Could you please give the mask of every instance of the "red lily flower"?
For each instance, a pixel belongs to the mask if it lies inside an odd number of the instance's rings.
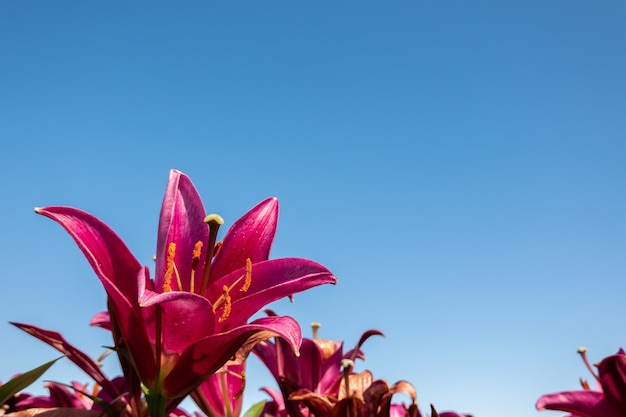
[[[318,285],[336,282],[336,278],[325,267],[309,260],[296,258],[267,260],[277,226],[278,202],[273,197],[261,202],[236,222],[225,235],[222,244],[216,244],[218,227],[224,222],[216,215],[206,216],[200,197],[190,179],[179,171],[171,170],[161,210],[158,231],[155,280],[151,280],[147,267],[142,267],[116,233],[104,223],[89,213],[70,207],[40,207],[35,211],[58,222],[76,242],[102,283],[108,295],[113,336],[126,372],[134,372],[143,385],[152,409],[161,411],[152,413],[162,415],[167,400],[168,408],[188,394],[235,355],[241,361],[255,344],[270,337],[282,337],[296,353],[301,341],[301,333],[297,322],[289,317],[266,317],[247,322],[250,318],[268,303]]]
[[[583,390],[567,391],[544,395],[539,398],[536,404],[537,410],[558,410],[572,413],[572,417],[622,417],[626,415],[626,354],[622,348],[614,355],[604,358],[597,366],[597,374],[592,367],[586,357],[586,349],[582,348],[579,351],[587,367],[600,386],[600,391],[590,390],[587,383],[583,381]]]

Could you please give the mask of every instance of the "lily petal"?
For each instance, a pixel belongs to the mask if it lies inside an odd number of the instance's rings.
[[[154,337],[157,333],[154,310],[155,306],[159,306],[161,310],[161,331],[162,345],[165,352],[180,354],[185,349],[208,334],[213,333],[213,326],[216,321],[210,302],[205,298],[197,294],[180,291],[174,291],[159,294],[151,291],[145,291],[144,295],[140,300],[140,304],[143,308],[145,325],[151,342],[155,342]]]
[[[580,390],[576,391],[568,391],[544,395],[539,398],[536,404],[537,410],[555,410],[569,412],[581,417],[619,417],[621,416],[608,402],[602,393],[589,390]]]
[[[98,218],[84,211],[70,207],[52,206],[34,210],[39,214],[46,216],[60,224],[70,235],[75,241],[105,288],[110,300],[114,307],[117,321],[129,349],[135,352],[152,352],[151,345],[147,337],[137,301],[138,293],[137,276],[141,273],[142,269],[139,263],[116,233]],[[144,381],[153,381],[155,377],[154,358],[150,355],[144,355],[139,358],[134,358],[137,371]]]
[[[278,199],[271,197],[259,203],[245,214],[232,225],[224,237],[222,245],[216,255],[212,266],[211,275],[215,277],[222,277],[245,266],[248,257],[253,264],[268,259],[270,251],[277,227],[279,208]]]
[[[602,360],[598,366],[599,378],[605,398],[618,410],[620,411],[622,415],[626,414],[626,355],[621,348],[619,353],[607,357]]]
[[[100,368],[88,355],[68,342],[60,333],[53,331],[40,328],[32,325],[15,322],[9,322],[13,325],[42,341],[64,354],[71,361],[75,364],[87,374],[107,392],[111,395],[116,396],[120,395]]]
[[[176,243],[175,263],[181,276],[191,276],[191,255],[196,242],[206,242],[208,237],[208,229],[203,222],[206,215],[200,196],[188,176],[176,170],[171,170],[161,208],[158,231],[156,259],[155,286],[158,290],[162,287],[165,268],[166,255],[169,243]],[[196,288],[200,288],[202,279],[203,261],[198,267],[196,276],[194,280]],[[172,282],[172,287],[181,290],[177,288],[176,282]]]
[[[209,417],[216,417],[239,416],[241,411],[243,399],[242,392],[244,388],[244,382],[242,374],[245,370],[245,363],[239,364],[226,365],[224,371],[219,371],[211,376],[191,393],[191,397],[201,410]]]
[[[176,397],[187,394],[198,385],[195,381],[201,381],[217,370],[237,353],[238,361],[243,361],[255,344],[272,337],[280,337],[284,339],[292,346],[293,350],[297,352],[302,339],[301,331],[297,322],[292,317],[283,316],[279,317],[265,317],[257,319],[246,325],[239,326],[225,333],[219,333],[208,337],[187,348],[178,360],[175,366],[163,382],[163,395],[167,397]]]
[[[140,268],[140,264],[129,250],[123,241],[110,227],[94,216],[84,211],[70,207],[53,206],[41,208],[36,208],[35,212],[50,218],[60,224],[70,235],[75,241],[100,279],[107,279],[131,299],[137,299],[136,274]]]
[[[294,258],[281,258],[283,259],[269,260],[253,264],[251,285],[246,292],[237,290],[230,293],[232,300],[232,312],[229,318],[223,322],[217,324],[216,331],[224,331],[244,322],[269,303],[296,293],[324,284],[335,284],[338,280],[328,269],[320,264],[306,259]],[[222,293],[222,287],[232,282],[245,273],[245,269],[240,269],[223,277],[209,287],[208,299],[215,300],[219,298]]]

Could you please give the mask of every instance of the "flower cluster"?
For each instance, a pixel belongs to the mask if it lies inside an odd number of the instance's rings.
[[[376,330],[366,331],[354,348],[344,353],[342,342],[303,337],[296,319],[266,310],[265,316],[254,318],[267,304],[320,285],[337,283],[335,276],[324,266],[304,258],[269,259],[278,221],[278,201],[273,197],[260,202],[233,224],[219,241],[218,232],[224,221],[218,214],[207,214],[196,188],[185,174],[171,170],[159,217],[154,275],[136,259],[119,236],[101,220],[83,210],[62,206],[37,208],[35,212],[56,221],[72,237],[93,269],[107,294],[107,309],[91,318],[91,324],[110,331],[122,374],[111,379],[102,370],[100,364],[69,342],[58,332],[23,323],[12,324],[53,347],[84,371],[92,379],[93,384],[47,382],[48,395],[32,396],[23,390],[42,375],[55,362],[16,376],[0,386],[0,414],[7,413],[15,417],[32,416],[44,411],[50,416],[166,417],[190,415],[179,406],[185,398],[191,398],[201,411],[194,414],[212,417],[238,417],[242,412],[246,361],[250,353],[256,355],[276,379],[278,389],[264,387],[270,400],[253,406],[245,416],[287,417],[330,416],[365,417],[420,416],[414,387],[406,380],[390,385],[382,379],[375,379],[370,371],[355,372],[355,361],[365,358],[360,347],[370,336],[383,334]],[[410,400],[408,404],[392,402],[394,394],[406,394]],[[439,413],[431,406],[431,416],[453,417],[462,415],[454,413]]]

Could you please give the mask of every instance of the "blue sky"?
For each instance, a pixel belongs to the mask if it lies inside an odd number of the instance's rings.
[[[326,264],[340,279],[337,285],[314,289],[271,307],[300,321],[308,337],[310,321],[322,322],[321,336],[355,343],[363,331],[376,327],[387,337],[370,339],[364,347],[367,359],[358,365],[391,382],[404,378],[415,384],[423,412],[430,404],[483,417],[561,415],[534,411],[534,401],[543,393],[578,388],[578,377],[590,378],[575,351],[584,344],[594,362],[625,345],[626,233],[626,56],[624,52],[626,5],[622,2],[545,1],[245,2],[168,2],[0,1],[0,162],[5,174],[0,226],[4,297],[0,307],[0,381],[56,357],[56,352],[6,323],[17,320],[60,331],[70,340],[96,357],[110,341],[106,332],[86,326],[90,317],[104,308],[104,292],[84,258],[59,226],[33,212],[35,206],[68,205],[86,209],[111,225],[143,263],[150,264],[155,249],[157,217],[170,168],[180,169],[192,178],[209,212],[220,213],[228,225],[267,195],[279,198],[282,210],[272,257],[301,256]],[[246,403],[265,398],[256,388],[273,383],[267,372],[251,360]],[[67,363],[57,363],[47,376],[52,380],[87,379]],[[106,368],[116,373],[112,357]]]

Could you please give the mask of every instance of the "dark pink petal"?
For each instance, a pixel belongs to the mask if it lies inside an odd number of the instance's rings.
[[[147,381],[154,381],[154,359],[144,353],[152,350],[146,336],[142,318],[139,316],[137,278],[142,269],[139,263],[132,254],[118,235],[104,223],[94,216],[81,210],[69,207],[57,207],[36,208],[36,212],[50,218],[58,223],[69,233],[85,256],[103,285],[113,306],[122,333],[133,358],[138,373]],[[141,356],[136,354],[142,352]]]
[[[154,314],[157,304],[161,309],[161,335],[164,352],[170,354],[174,353],[179,354],[192,344],[213,333],[213,329],[216,318],[211,305],[207,299],[197,294],[180,291],[175,291],[158,294],[150,291],[145,291],[140,301],[144,314],[144,320],[149,337],[152,343],[156,342],[154,336],[156,332]]]
[[[621,350],[617,354],[609,356],[602,360],[598,366],[599,378],[605,398],[613,405],[613,407],[620,411],[622,415],[626,415],[626,356]]]
[[[206,214],[200,196],[188,176],[176,170],[171,170],[160,214],[157,242],[155,282],[155,291],[161,292],[165,270],[165,264],[169,243],[176,243],[175,263],[180,276],[188,280],[191,275],[191,264],[194,245],[199,241],[206,245],[208,238],[208,228],[204,221]],[[204,257],[197,268],[194,287],[199,289],[202,281],[202,274]],[[183,282],[183,290],[189,291],[189,282]],[[172,288],[178,289],[175,278],[171,284]],[[202,248],[204,253],[207,248]]]
[[[266,340],[255,345],[253,352],[270,372],[276,381],[280,381],[280,376],[278,373],[279,364],[278,363],[278,357],[275,343],[269,340]],[[280,367],[282,368],[282,355]]]
[[[409,415],[407,409],[404,405],[398,404],[392,404],[390,407],[389,413],[389,417],[408,417]]]
[[[111,330],[110,316],[108,311],[103,311],[98,313],[93,316],[89,323],[91,326],[100,327],[106,330],[112,331]]]
[[[14,322],[10,323],[54,348],[65,355],[71,361],[81,369],[110,394],[116,396],[120,394],[110,382],[106,375],[102,372],[100,368],[89,356],[65,340],[60,333],[36,327],[32,325]]]
[[[536,404],[537,410],[557,410],[572,413],[581,417],[621,417],[621,414],[610,405],[602,393],[589,390],[580,390],[576,391],[569,391],[550,394],[540,397]]]
[[[208,416],[222,417],[233,416],[239,416],[242,406],[243,399],[242,392],[244,388],[244,383],[241,376],[245,369],[245,363],[241,364],[234,364],[225,366],[226,371],[216,373],[211,376],[191,393],[191,397],[201,410]]]
[[[70,235],[75,241],[100,279],[107,279],[116,287],[130,300],[137,300],[136,278],[140,265],[119,236],[103,222],[89,213],[75,208],[54,206],[35,209],[36,213],[46,216],[60,224]]]
[[[245,266],[247,257],[254,263],[264,261],[268,259],[277,226],[279,209],[279,204],[277,198],[268,198],[255,206],[232,225],[224,237],[223,242],[216,255],[211,270],[212,282]]]
[[[291,350],[288,344],[281,340],[275,340],[283,360],[283,372],[281,377],[285,379],[287,384],[291,383],[295,386],[293,390],[298,389],[305,388],[315,392],[320,380],[323,356],[317,345],[310,339],[303,339],[300,349],[300,356],[296,357]]]
[[[57,383],[48,382],[44,385],[48,388],[50,397],[56,407],[65,408],[86,409],[90,409],[90,405],[89,402],[93,402],[89,398],[85,397],[86,403],[81,396],[82,395],[71,391],[66,387]]]
[[[150,340],[148,336],[146,326],[136,299],[134,300],[134,306],[108,279],[101,279],[106,291],[109,296],[110,314],[114,314],[114,318],[116,322],[124,344],[123,348],[128,350],[130,354],[129,358],[144,384],[150,387],[157,377],[156,373],[155,360]],[[145,276],[147,273],[147,267],[141,267],[137,276]]]
[[[468,414],[462,414],[454,412],[442,412],[438,414],[441,417],[472,417],[472,415]]]
[[[56,407],[56,405],[50,397],[42,395],[38,396],[28,395],[28,396],[21,398],[15,403],[14,407],[16,412],[24,410],[37,409],[47,409]],[[11,412],[11,417],[15,417],[15,414]]]
[[[280,410],[284,409],[284,400],[281,393],[274,389],[267,387],[263,387],[259,390],[263,391],[270,396],[271,400],[275,403],[277,408]]]
[[[327,395],[337,396],[338,391],[342,375],[343,375],[341,364],[342,359],[343,359],[347,356],[343,354],[343,343],[342,341],[333,354],[322,364],[322,375],[317,390],[320,393]]]
[[[212,335],[187,348],[163,383],[163,394],[167,397],[177,397],[181,395],[185,395],[195,388],[207,377],[216,371],[236,354],[242,360],[257,343],[272,337],[281,337],[287,341],[296,353],[302,340],[300,328],[297,322],[292,317],[264,317],[256,320],[246,325],[239,326],[227,332]]]
[[[253,264],[251,285],[246,292],[240,291],[240,287],[235,287],[230,293],[232,301],[232,314],[223,322],[217,324],[216,332],[227,330],[247,321],[252,316],[269,303],[296,293],[324,284],[335,284],[337,280],[329,270],[320,264],[306,259],[292,258],[274,259]],[[240,269],[224,277],[212,284],[207,295],[209,301],[216,300],[221,296],[223,285],[229,285],[245,273],[245,269]]]

